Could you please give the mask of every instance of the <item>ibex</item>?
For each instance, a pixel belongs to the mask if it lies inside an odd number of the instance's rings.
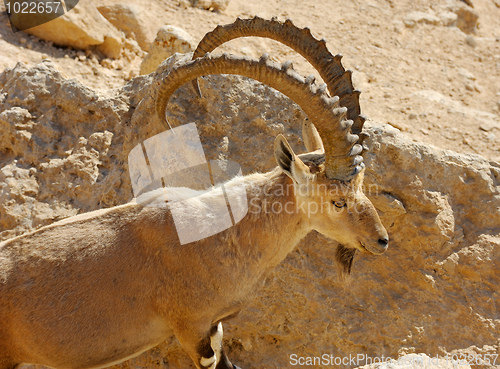
[[[242,183],[247,189],[248,203],[262,211],[250,211],[238,224],[217,234],[192,243],[180,244],[168,204],[159,207],[143,206],[134,201],[124,205],[78,215],[41,228],[31,233],[0,243],[0,369],[11,369],[22,363],[40,364],[52,367],[77,369],[106,367],[127,360],[157,345],[173,334],[199,368],[221,369],[236,368],[225,355],[222,345],[222,321],[236,314],[270,271],[281,262],[310,231],[315,230],[339,243],[335,256],[348,273],[356,250],[381,255],[388,247],[388,236],[373,205],[363,193],[362,133],[363,119],[359,114],[358,93],[353,90],[349,74],[344,71],[339,56],[331,56],[323,41],[316,41],[307,30],[299,30],[291,22],[239,20],[227,30],[237,29],[239,25],[255,24],[265,30],[258,35],[280,39],[295,48],[316,66],[328,85],[332,98],[326,93],[324,85],[317,87],[312,78],[303,79],[288,63],[278,65],[263,57],[257,60],[226,55],[218,56],[207,55],[174,67],[164,78],[158,88],[156,106],[158,116],[164,121],[168,98],[184,83],[205,75],[222,73],[243,75],[265,83],[287,95],[301,107],[313,124],[304,123],[303,132],[307,153],[299,156],[294,153],[285,138],[279,134],[275,141],[274,152],[278,167],[267,173],[234,178],[225,184],[226,191]],[[225,199],[209,190],[194,199],[201,206]],[[266,204],[281,203],[281,212],[265,211]],[[151,201],[165,201],[151,192]],[[166,191],[181,193],[182,189],[173,188]],[[308,211],[314,203],[315,212]],[[232,36],[219,38],[222,42]]]

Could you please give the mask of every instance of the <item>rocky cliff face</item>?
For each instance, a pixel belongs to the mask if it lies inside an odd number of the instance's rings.
[[[366,191],[378,210],[391,238],[389,250],[382,256],[357,255],[352,275],[347,281],[340,280],[334,260],[335,243],[315,233],[310,234],[271,275],[257,297],[240,315],[225,326],[228,351],[233,361],[245,368],[291,367],[293,358],[329,355],[333,358],[355,356],[360,360],[348,363],[347,367],[365,365],[363,358],[397,357],[414,352],[423,352],[431,357],[455,354],[474,358],[499,352],[500,323],[498,301],[500,246],[500,164],[472,155],[464,155],[405,140],[394,127],[369,122]],[[74,214],[124,203],[133,198],[127,166],[127,155],[138,142],[165,130],[155,117],[152,85],[153,75],[137,77],[118,90],[98,93],[76,81],[63,77],[49,60],[30,68],[21,64],[0,74],[0,237],[5,239]],[[240,164],[244,173],[271,170],[274,166],[272,143],[278,133],[284,134],[298,153],[304,150],[300,135],[301,122],[305,117],[300,108],[278,92],[251,80],[234,76],[214,76],[201,79],[202,98],[197,98],[190,84],[185,85],[174,96],[168,108],[170,122],[175,125],[196,121],[207,159],[227,158]],[[185,368],[192,365],[173,338],[164,344],[120,366],[124,368],[160,367]],[[176,59],[171,59],[159,68],[168,68]]]

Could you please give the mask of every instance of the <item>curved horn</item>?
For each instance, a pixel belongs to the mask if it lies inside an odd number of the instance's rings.
[[[361,133],[365,119],[361,114],[359,99],[360,91],[354,89],[351,78],[351,72],[344,69],[341,62],[342,54],[334,56],[327,49],[325,39],[318,40],[313,37],[309,28],[299,29],[289,19],[284,22],[280,22],[274,17],[269,21],[256,16],[254,18],[248,19],[237,18],[234,23],[222,26],[217,26],[213,31],[206,34],[200,42],[193,54],[193,59],[200,57],[213,50],[224,43],[236,38],[253,36],[269,38],[282,43],[293,49],[300,54],[313,65],[327,85],[331,96],[339,96],[340,104],[348,109],[347,118],[353,121],[352,131],[355,135]],[[193,80],[193,86],[201,97],[197,80]]]
[[[322,150],[324,153],[324,148],[323,143],[319,134],[316,128],[310,121],[306,119],[302,125],[302,133],[305,146],[308,152],[312,152],[318,150]]]
[[[265,55],[258,60],[224,54],[220,56],[214,56],[207,54],[202,58],[198,58],[187,63],[176,66],[165,77],[157,88],[156,103],[156,112],[161,122],[166,120],[165,113],[168,102],[172,94],[183,84],[201,76],[213,74],[235,74],[252,78],[266,84],[283,93],[299,105],[316,127],[324,143],[325,149],[325,169],[327,177],[334,179],[349,180],[363,169],[362,157],[358,155],[362,150],[361,146],[355,143],[359,137],[351,133],[352,121],[346,119],[347,109],[339,106],[339,97],[330,97],[313,84],[309,83],[286,63],[282,66],[268,60],[268,55]]]

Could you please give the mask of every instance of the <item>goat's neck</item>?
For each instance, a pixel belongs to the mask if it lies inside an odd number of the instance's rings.
[[[257,272],[265,273],[273,268],[286,258],[287,254],[291,252],[301,239],[310,231],[307,218],[297,208],[294,187],[291,179],[278,169],[264,174],[255,174],[244,177],[248,200],[248,213],[243,219],[228,231],[238,238],[238,247],[249,256],[247,262],[254,265],[246,265]]]

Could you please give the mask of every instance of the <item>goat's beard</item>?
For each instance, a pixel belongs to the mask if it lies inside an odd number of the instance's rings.
[[[354,248],[348,248],[340,244],[338,244],[335,257],[340,266],[342,275],[350,275],[351,271],[353,260],[357,250]]]

